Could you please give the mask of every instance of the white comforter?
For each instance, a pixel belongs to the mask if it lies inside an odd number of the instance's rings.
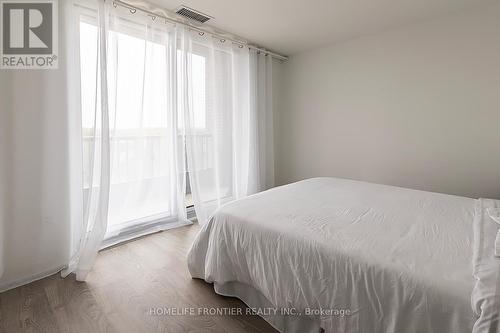
[[[491,288],[475,289],[475,312],[471,306],[471,296],[475,281],[472,270],[474,231],[473,222],[476,200],[466,198],[333,178],[316,178],[276,188],[229,204],[220,209],[200,231],[188,255],[188,265],[192,276],[214,283],[215,290],[222,294],[240,297],[251,307],[268,305],[278,309],[293,309],[302,314],[293,316],[268,313],[259,313],[281,332],[305,332],[323,328],[328,332],[424,332],[447,333],[471,332],[482,310],[484,295],[491,298]],[[306,316],[308,309],[322,310],[311,316]],[[342,316],[336,310],[350,310],[350,315]],[[490,300],[489,311],[495,302]]]
[[[494,257],[495,238],[498,231],[498,225],[487,213],[488,209],[495,208],[500,208],[500,201],[481,199],[476,202],[476,209],[474,221],[474,249],[473,272],[476,281],[472,296],[472,303],[475,313],[480,316],[474,326],[473,333],[500,333],[500,258]]]

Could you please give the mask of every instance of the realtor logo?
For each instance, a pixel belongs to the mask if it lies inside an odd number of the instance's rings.
[[[56,69],[58,64],[57,53],[57,2],[54,0],[0,0],[1,16],[1,36],[2,42],[0,67],[6,69],[7,68],[20,69]]]

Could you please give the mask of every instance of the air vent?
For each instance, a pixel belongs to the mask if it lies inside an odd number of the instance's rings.
[[[212,17],[197,11],[185,6],[181,6],[176,12],[178,14],[189,19],[202,23],[204,23],[211,19]]]

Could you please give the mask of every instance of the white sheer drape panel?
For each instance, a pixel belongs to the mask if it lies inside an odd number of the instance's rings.
[[[272,57],[264,54],[255,50],[251,50],[250,55],[251,59],[250,64],[252,90],[253,106],[256,118],[255,121],[256,139],[255,144],[256,149],[254,162],[256,165],[254,168],[256,175],[254,176],[257,181],[255,185],[258,192],[275,186],[274,171],[274,136],[273,125],[274,121],[272,83]]]
[[[82,178],[73,182],[73,191],[81,191],[83,195],[82,228],[74,228],[74,232],[78,232],[80,241],[69,265],[63,276],[76,271],[78,280],[84,280],[104,239],[108,239],[134,227],[153,222],[161,224],[186,219],[184,149],[183,137],[178,135],[177,126],[178,120],[175,72],[176,36],[174,27],[151,20],[149,16],[136,14],[132,17],[128,10],[98,1],[97,15],[91,10],[80,14],[80,24],[81,112]]]
[[[184,202],[181,198],[182,187],[177,182],[183,182],[183,172],[178,168],[178,150],[184,147],[178,145],[176,131],[176,112],[170,101],[172,94],[169,89],[172,68],[168,55],[175,36],[172,26],[161,23],[157,24],[149,18],[142,20],[139,15],[127,20],[115,14],[111,19],[111,31],[108,36],[109,44],[110,99],[111,169],[110,206],[108,226],[106,237],[112,237],[129,227],[146,220],[172,219],[185,218]],[[121,13],[118,7],[115,12]]]
[[[186,47],[182,52],[185,56],[182,66],[185,77],[185,129],[189,175],[198,221],[203,224],[215,210],[226,202],[240,198],[274,186],[272,87],[272,62],[271,58],[244,47],[238,47],[231,43],[223,43],[214,39],[200,39],[190,34],[185,34],[183,45]],[[196,81],[192,76],[203,68],[205,72],[205,107],[204,126],[199,126],[197,121],[198,113],[196,105],[197,95]],[[205,66],[200,66],[197,62],[202,62]]]
[[[249,146],[248,132],[249,102],[248,49],[235,46],[230,43],[224,44],[216,40],[198,37],[191,33],[185,31],[179,52],[183,56],[179,63],[183,77],[180,81],[183,85],[184,95],[183,111],[184,118],[183,129],[186,141],[188,169],[196,214],[199,222],[204,223],[213,212],[224,203],[248,195]],[[201,84],[199,79],[200,71],[206,74]],[[198,81],[194,78],[198,74]]]
[[[250,58],[250,54],[248,48],[234,48],[232,54],[232,97],[233,118],[232,125],[232,139],[234,143],[234,149],[232,150],[233,170],[233,190],[235,199],[242,198],[250,194],[255,193],[255,189],[250,188],[255,176],[251,171],[254,166],[251,165],[251,157],[250,153],[254,148],[254,143],[251,143],[250,136],[252,127],[251,124],[252,112],[250,89],[250,70],[249,66]]]
[[[84,198],[82,222],[82,227],[78,229],[80,241],[76,246],[67,269],[62,272],[63,277],[75,271],[77,280],[85,280],[92,266],[105,234],[107,226],[107,221],[110,183],[110,155],[109,124],[107,58],[108,10],[107,6],[99,1],[97,11],[97,27],[95,34],[95,45],[81,45],[80,47],[89,46],[95,55],[92,65],[95,70],[88,70],[89,78],[94,81],[94,90],[88,101],[92,101],[89,107],[88,113],[89,121],[88,135],[91,141],[88,147],[88,157],[82,162],[82,169],[88,176],[88,184],[92,184],[84,193]],[[76,189],[84,183],[80,181],[80,185],[74,183]]]

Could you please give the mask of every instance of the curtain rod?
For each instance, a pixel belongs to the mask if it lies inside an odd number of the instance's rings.
[[[254,46],[245,41],[239,40],[226,36],[230,34],[223,31],[220,33],[216,33],[212,31],[198,27],[182,20],[168,17],[130,4],[120,0],[112,0],[112,2],[115,7],[118,5],[122,7],[126,8],[130,10],[133,15],[136,11],[140,11],[147,14],[153,18],[159,18],[164,19],[172,23],[184,25],[188,27],[192,30],[196,31],[202,35],[206,33],[212,36],[221,40],[221,42],[230,41],[235,44],[241,46],[245,46],[271,56],[277,59],[284,61],[288,60],[288,57]]]

